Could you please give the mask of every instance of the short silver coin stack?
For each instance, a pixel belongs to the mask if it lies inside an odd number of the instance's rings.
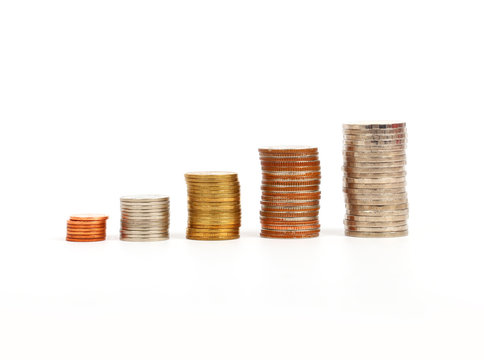
[[[134,241],[139,242],[165,240],[169,238],[169,197],[160,195],[141,195],[139,196],[124,196],[120,198],[121,208],[121,220],[120,239],[126,241]]]

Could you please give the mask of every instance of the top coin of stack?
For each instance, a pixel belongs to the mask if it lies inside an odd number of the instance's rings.
[[[275,238],[298,238],[317,237],[320,231],[319,218],[320,182],[321,176],[318,149],[314,147],[299,146],[297,147],[268,147],[259,149],[262,171],[262,193],[260,219],[261,223],[261,236]]]
[[[169,197],[160,195],[141,195],[139,196],[124,196],[120,198],[121,208],[121,225],[120,236],[121,240],[130,241],[150,241],[165,240],[169,238]]]
[[[67,235],[66,240],[76,242],[89,242],[106,240],[106,221],[109,216],[94,214],[80,214],[71,216],[67,223]]]
[[[406,236],[408,232],[407,220],[408,216],[408,204],[405,179],[406,175],[405,167],[406,163],[406,123],[383,123],[381,124],[347,124],[343,125],[344,133],[344,188],[346,204],[345,232],[347,236],[364,237],[391,237]]]
[[[239,238],[239,230],[241,223],[240,188],[237,174],[230,172],[191,172],[184,175],[187,184],[188,200],[188,223],[186,235],[187,239],[200,240],[226,240]]]

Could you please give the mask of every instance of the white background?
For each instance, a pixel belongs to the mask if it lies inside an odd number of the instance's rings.
[[[484,271],[482,154],[484,81],[483,20],[482,1],[263,1],[104,1],[0,1],[0,111],[1,127],[0,359],[322,359],[482,359],[484,327]],[[408,126],[408,188],[411,211],[409,237],[397,239],[358,239],[343,237],[342,150],[342,122],[377,119],[404,120]],[[260,167],[257,146],[306,144],[319,147],[323,171],[320,239],[286,240],[259,239]],[[183,173],[196,170],[228,170],[238,172],[242,187],[243,221],[241,240],[221,242],[185,241],[186,191]],[[171,240],[157,243],[126,243],[118,240],[120,195],[158,193],[171,196]],[[67,217],[78,212],[109,213],[107,242],[79,244],[64,241]]]

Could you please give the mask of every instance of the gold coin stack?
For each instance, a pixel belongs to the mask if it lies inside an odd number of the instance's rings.
[[[384,123],[380,124],[347,124],[343,125],[344,135],[344,188],[346,205],[345,232],[346,236],[361,237],[398,237],[408,235],[408,202],[406,190],[406,148],[407,136],[405,123]]]
[[[261,236],[272,238],[306,238],[319,236],[320,229],[319,218],[319,203],[321,195],[320,188],[321,171],[317,148],[303,146],[299,147],[272,147],[259,149],[262,171],[262,193],[260,219],[261,223]]]
[[[169,197],[158,195],[142,195],[138,196],[124,196],[120,198],[121,212],[121,219],[120,240],[138,242],[165,240],[169,238]]]
[[[239,238],[239,230],[241,223],[240,188],[237,174],[230,172],[191,172],[185,174],[185,179],[187,184],[188,202],[188,224],[186,234],[187,239],[200,240],[226,240]]]

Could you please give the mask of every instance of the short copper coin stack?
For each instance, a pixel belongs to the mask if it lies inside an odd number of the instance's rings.
[[[345,232],[346,236],[361,237],[396,237],[408,235],[408,202],[406,190],[406,150],[407,136],[405,123],[390,123],[376,124],[347,124],[343,125],[344,133],[344,188],[346,205]]]
[[[319,236],[320,228],[319,219],[320,184],[321,174],[318,148],[302,146],[303,147],[271,147],[259,149],[262,171],[262,193],[260,219],[261,223],[261,236],[272,238],[307,238]]]
[[[67,235],[66,240],[76,242],[88,242],[101,241],[106,239],[106,221],[109,216],[94,214],[80,214],[71,216],[67,223]]]
[[[156,195],[140,195],[136,196],[124,196],[120,198],[121,212],[121,220],[120,239],[126,241],[140,242],[165,240],[169,238],[169,210],[170,204],[168,196]]]
[[[186,234],[187,239],[200,240],[226,240],[239,238],[239,231],[241,223],[240,188],[237,174],[230,172],[191,172],[184,175],[187,184],[188,202],[188,224]]]

